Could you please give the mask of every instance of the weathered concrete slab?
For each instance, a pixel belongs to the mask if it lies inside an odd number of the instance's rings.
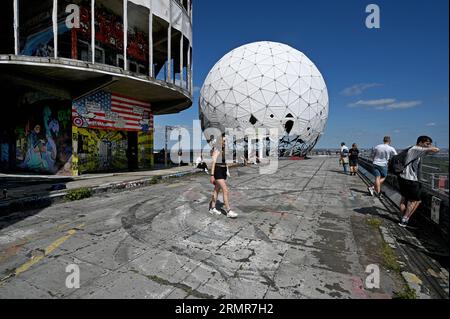
[[[238,219],[208,214],[208,203],[212,189],[207,174],[187,177],[145,188],[97,197],[78,202],[58,204],[21,219],[0,219],[3,227],[0,231],[0,279],[29,261],[29,251],[55,244],[56,248],[39,262],[17,276],[3,280],[0,290],[0,296],[26,298],[247,298],[391,298],[394,290],[402,289],[402,279],[388,273],[383,267],[378,249],[383,238],[367,222],[368,217],[375,216],[384,208],[379,201],[366,195],[366,187],[360,178],[342,175],[334,158],[316,158],[305,161],[281,161],[279,171],[273,175],[259,175],[258,166],[233,169],[229,184],[233,209],[240,214]],[[77,290],[68,290],[65,285],[67,263],[79,264],[81,272],[81,287]],[[366,266],[374,263],[380,265],[382,282],[379,289],[365,288]],[[64,243],[59,240],[77,225],[81,225]]]

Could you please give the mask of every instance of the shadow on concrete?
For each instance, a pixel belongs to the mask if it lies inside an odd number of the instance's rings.
[[[337,173],[342,175],[346,175],[350,176],[349,173],[344,173],[343,169],[342,171],[340,170],[329,170],[329,172]]]
[[[448,269],[450,264],[450,258],[448,252],[443,251],[433,245],[426,245],[428,241],[422,242],[420,243],[424,245],[425,249],[422,247],[415,245],[412,243],[406,240],[400,238],[396,238],[397,242],[409,247],[410,248],[425,255],[439,263],[444,268]],[[415,231],[410,231],[413,232]]]
[[[67,189],[67,183],[74,179],[67,177],[47,179],[37,178],[28,178],[0,177],[0,230],[1,230],[32,216],[38,214],[39,212],[55,203],[55,200],[50,198],[51,193],[55,191],[59,191]]]
[[[362,191],[358,189],[354,188],[349,189],[353,192],[362,194],[368,196],[366,197],[371,197],[371,196],[368,191]]]
[[[394,223],[398,223],[400,220],[394,216],[385,214],[380,214],[379,211],[381,211],[392,214],[387,210],[372,206],[373,207],[366,207],[362,208],[354,209],[355,212],[360,214],[370,216],[377,217],[390,221]]]
[[[449,268],[449,251],[443,238],[420,220],[420,216],[416,215],[411,221],[407,231],[409,235],[415,237],[420,244],[420,246],[416,245],[409,240],[405,235],[400,232],[397,233],[395,237],[398,243],[407,246],[418,253],[422,253],[426,255],[437,262],[443,267],[447,269]],[[364,207],[362,208],[354,209],[355,212],[366,216],[375,217],[394,223],[395,225],[399,223],[400,219],[401,218],[388,210],[376,207]],[[381,211],[384,213],[377,213]]]
[[[216,208],[220,211],[221,211],[223,215],[226,215],[225,207],[224,203],[218,200],[216,202]]]

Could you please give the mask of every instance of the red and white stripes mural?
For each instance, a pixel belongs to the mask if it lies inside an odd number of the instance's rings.
[[[125,131],[137,131],[148,132],[153,130],[153,115],[150,103],[141,101],[117,94],[104,91],[101,91],[82,99],[74,101],[72,109],[73,125],[80,128],[103,129]]]

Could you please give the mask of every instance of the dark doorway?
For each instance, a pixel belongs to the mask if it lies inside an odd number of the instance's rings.
[[[134,170],[138,169],[138,133],[136,132],[128,132],[128,151],[127,149],[128,165],[130,170]]]
[[[295,123],[291,120],[287,121],[285,125],[285,129],[288,134],[290,134],[293,128],[294,124]]]

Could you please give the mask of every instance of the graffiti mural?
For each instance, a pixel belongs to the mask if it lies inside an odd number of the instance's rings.
[[[148,132],[153,129],[153,115],[150,104],[113,93],[101,91],[84,98],[73,102],[72,114],[73,120],[73,125],[80,128],[85,128],[102,129],[137,132],[141,131]]]
[[[77,143],[74,143],[74,149],[77,149],[74,168],[78,173],[95,172],[102,172],[112,170],[128,169],[128,160],[127,156],[128,142],[128,138],[126,133],[118,131],[95,130],[91,129],[78,128],[74,130],[73,139]]]
[[[153,114],[150,103],[144,102],[114,93],[103,91],[99,91],[93,94],[72,102],[72,129],[73,133],[72,142],[74,149],[74,156],[72,160],[72,167],[74,176],[80,173],[112,171],[129,169],[144,169],[153,167]]]
[[[153,140],[153,133],[148,133],[140,132],[138,136],[138,146],[139,150],[138,159],[139,167],[140,169],[144,169],[153,167],[154,163],[153,150],[154,141]]]
[[[100,91],[78,100],[72,102],[72,129],[73,133],[72,142],[74,149],[74,156],[72,160],[72,168],[74,176],[80,173],[97,172],[130,169],[146,169],[153,167],[153,114],[150,103],[141,101],[117,94],[104,91]]]
[[[0,145],[0,168],[2,168],[3,169],[8,167],[9,161],[9,147],[8,143],[4,142],[1,142]]]
[[[58,114],[67,114],[70,109],[54,105],[61,102],[49,102],[53,106],[47,105],[40,107],[35,105],[31,106],[25,124],[16,128],[16,159],[17,167],[26,170],[43,173],[48,173],[62,175],[71,175],[71,163],[72,149],[70,135],[71,126],[59,120]]]

